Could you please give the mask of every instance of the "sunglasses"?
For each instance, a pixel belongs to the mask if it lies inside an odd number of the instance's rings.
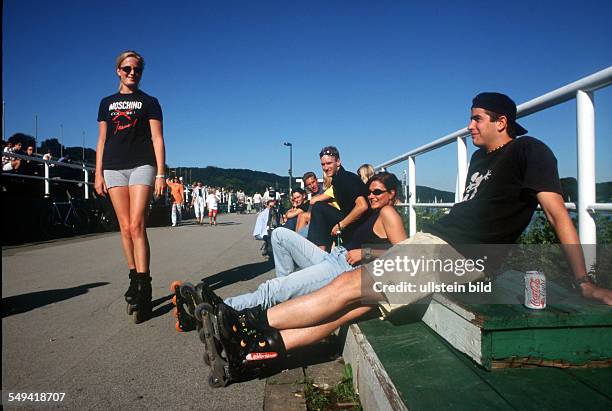
[[[324,150],[320,152],[319,157],[324,157],[322,156],[326,155],[338,158],[338,153],[337,151],[329,150]]]
[[[120,68],[124,73],[129,75],[132,71],[133,70],[136,75],[137,73],[137,75],[142,73],[142,69],[143,68],[139,67],[124,66]]]
[[[376,196],[380,195],[384,193],[388,192],[388,190],[374,189],[376,190],[369,190],[370,194],[372,194]]]

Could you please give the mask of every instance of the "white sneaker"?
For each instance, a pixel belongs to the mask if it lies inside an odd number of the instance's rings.
[[[172,227],[176,227],[176,224],[172,224]]]

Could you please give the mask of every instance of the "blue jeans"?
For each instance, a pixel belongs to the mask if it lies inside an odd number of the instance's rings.
[[[309,241],[295,232],[282,227],[280,227],[272,231],[271,242],[273,248],[275,268],[277,277],[282,277],[290,274],[298,269],[303,269],[322,262],[328,254],[313,243]]]
[[[295,297],[311,293],[325,286],[340,274],[354,269],[346,260],[346,249],[342,247],[335,247],[331,253],[326,253],[296,233],[282,228],[278,228],[273,231],[272,240],[274,249],[275,263],[277,259],[277,245],[274,241],[282,243],[278,254],[278,259],[281,266],[277,265],[277,277],[263,283],[253,292],[226,299],[225,303],[238,310],[259,305],[266,309]],[[295,263],[302,269],[296,272],[286,271],[294,266],[292,255],[295,259]],[[282,232],[275,235],[280,230],[286,231],[293,234]],[[291,247],[292,243],[296,247]],[[287,261],[291,260],[291,264]]]
[[[182,218],[182,204],[179,204],[175,202],[174,201],[172,205],[171,216],[172,224],[175,225],[181,222]]]

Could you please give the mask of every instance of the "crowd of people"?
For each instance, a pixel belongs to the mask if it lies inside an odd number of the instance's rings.
[[[269,363],[284,358],[297,348],[317,342],[342,325],[376,309],[385,315],[427,297],[429,292],[418,288],[398,303],[385,291],[373,291],[373,284],[379,280],[373,270],[381,261],[388,262],[410,254],[417,246],[431,245],[429,258],[469,258],[465,245],[513,244],[528,226],[537,207],[541,207],[562,245],[579,245],[580,241],[564,204],[555,156],[545,144],[534,138],[516,121],[516,104],[506,95],[499,93],[481,93],[473,98],[468,128],[476,149],[469,164],[468,181],[461,202],[456,203],[444,217],[408,238],[402,219],[395,208],[400,187],[397,176],[384,171],[376,173],[371,165],[365,163],[354,173],[343,168],[339,149],[327,145],[318,154],[323,180],[321,185],[314,171],[305,173],[302,178],[306,189],[296,188],[290,193],[290,207],[282,209],[282,194],[272,188],[250,196],[243,192],[208,186],[201,181],[186,185],[179,176],[166,176],[161,104],[156,99],[138,89],[145,65],[143,57],[132,50],[118,55],[115,66],[120,88],[117,92],[101,100],[98,113],[99,135],[96,156],[95,189],[98,195],[110,197],[118,219],[130,283],[124,297],[131,308],[146,318],[151,309],[150,249],[145,226],[145,210],[151,197],[169,194],[173,226],[180,225],[183,213],[192,208],[198,224],[217,225],[216,217],[222,206],[259,212],[254,234],[267,240],[275,266],[276,277],[261,284],[254,292],[222,299],[203,283],[201,299],[213,307],[220,326],[222,342],[232,376],[255,376]],[[568,247],[566,253],[573,280],[581,295],[612,306],[612,291],[597,286],[587,269],[581,247]],[[476,269],[465,275],[436,271],[421,271],[411,278],[417,283],[478,281],[491,274],[484,269]],[[36,170],[28,161],[10,156],[21,151],[20,143],[9,142],[3,151],[3,171]],[[399,270],[388,270],[386,279],[389,284],[401,283],[407,275]],[[450,250],[451,255],[442,255],[440,250]]]
[[[554,154],[543,142],[525,135],[528,131],[516,122],[516,104],[502,93],[480,93],[473,100],[468,128],[476,148],[469,165],[468,180],[479,184],[467,184],[462,200],[453,206],[445,216],[435,223],[423,226],[413,237],[407,238],[402,220],[393,206],[397,200],[399,183],[395,175],[385,172],[374,173],[372,166],[365,164],[353,174],[342,167],[339,150],[332,146],[324,147],[319,154],[324,180],[321,188],[313,172],[306,173],[303,179],[311,197],[307,200],[302,190],[295,190],[291,198],[293,207],[282,215],[280,226],[268,231],[275,265],[276,277],[261,284],[254,292],[222,299],[204,283],[201,298],[214,307],[221,331],[221,337],[233,376],[256,376],[268,365],[284,358],[296,349],[320,341],[340,326],[376,309],[384,316],[427,297],[431,292],[417,286],[429,282],[462,284],[492,276],[495,267],[479,268],[460,274],[444,271],[420,271],[410,278],[417,285],[414,292],[406,293],[400,301],[393,298],[390,288],[376,289],[373,285],[380,280],[373,267],[404,257],[467,259],[474,248],[492,244],[513,244],[528,226],[538,205],[542,208],[564,249],[575,287],[583,296],[612,306],[612,291],[597,286],[587,267],[577,233],[565,207]],[[406,272],[391,269],[386,273],[385,284],[394,286],[406,280]],[[410,255],[424,250],[423,246],[430,246],[425,256]]]
[[[194,181],[191,185],[183,182],[183,177],[175,176],[166,180],[167,188],[166,196],[171,207],[171,219],[173,227],[179,226],[184,217],[195,217],[196,224],[203,225],[207,223],[212,226],[217,226],[217,214],[223,212],[231,213],[235,212],[248,214],[261,211],[261,204],[266,202],[273,196],[276,201],[277,199],[275,190],[271,188],[265,191],[263,196],[256,191],[253,196],[247,195],[241,188],[236,191],[230,188],[206,185],[200,180]]]

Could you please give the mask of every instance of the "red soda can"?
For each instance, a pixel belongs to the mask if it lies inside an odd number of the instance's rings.
[[[537,271],[527,271],[525,275],[525,301],[524,305],[528,308],[533,309],[544,309],[546,306],[546,278],[543,272]]]

